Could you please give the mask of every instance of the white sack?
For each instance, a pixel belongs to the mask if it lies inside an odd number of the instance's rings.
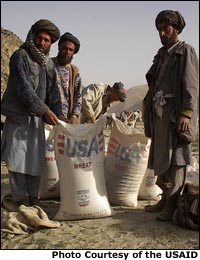
[[[147,167],[148,155],[149,155],[148,140],[144,135],[144,133],[126,125],[118,119],[115,119],[113,125],[109,141],[107,155],[105,161],[105,176],[108,195],[109,200],[111,204],[115,205],[130,206],[137,207],[137,199],[140,186]]]
[[[162,194],[162,190],[160,189],[158,185],[156,185],[157,176],[154,175],[154,170],[147,168],[144,176],[139,190],[138,199],[141,200],[160,200],[160,194]]]
[[[54,146],[54,138],[50,138],[53,136],[53,126],[52,126],[45,124],[45,129],[46,149],[45,160],[44,171],[41,177],[39,195],[40,199],[44,199],[59,198],[60,196],[59,176],[55,157]]]
[[[192,160],[192,164],[187,166],[186,175],[186,183],[194,183],[198,184],[199,182],[199,164],[196,158],[193,155]]]
[[[61,201],[59,210],[54,219],[61,220],[70,220],[81,219],[98,218],[111,216],[112,210],[108,201],[104,176],[104,158],[105,160],[104,149],[105,145],[104,142],[103,129],[106,123],[106,118],[104,117],[94,124],[80,124],[74,125],[65,123],[60,120],[60,124],[54,127],[55,133],[55,154],[59,173],[60,185],[60,193]]]

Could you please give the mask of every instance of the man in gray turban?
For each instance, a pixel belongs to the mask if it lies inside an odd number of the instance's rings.
[[[60,31],[57,26],[50,21],[45,19],[42,19],[36,22],[36,23],[32,25],[31,30],[33,34],[36,34],[40,32],[41,30],[48,33],[49,35],[50,33],[51,38],[51,42],[52,44],[56,42],[60,37]]]
[[[55,43],[59,38],[60,36],[60,32],[58,28],[50,21],[45,19],[41,19],[34,24],[32,26],[29,32],[28,32],[26,40],[24,44],[22,44],[21,48],[24,49],[28,49],[33,57],[34,57],[35,61],[42,65],[46,65],[49,59],[49,53],[51,44]],[[42,50],[41,52],[39,46],[36,46],[34,41],[35,41],[36,36],[42,32],[47,33],[49,36],[50,40],[50,44],[44,51]]]
[[[82,123],[96,123],[97,120],[103,115],[107,113],[107,111],[110,107],[115,101],[125,102],[126,98],[126,90],[122,82],[115,82],[112,87],[110,85],[103,83],[93,83],[84,88],[83,87],[82,95],[83,101],[82,99],[81,122]]]
[[[143,103],[144,107],[144,127],[146,136],[151,138],[150,155],[149,153],[148,167],[153,170],[157,176],[157,184],[162,190],[161,200],[156,205],[146,205],[145,210],[149,212],[160,212],[156,220],[164,221],[168,221],[172,219],[176,206],[177,199],[185,183],[186,171],[186,166],[191,164],[192,155],[190,145],[195,138],[197,131],[197,110],[199,86],[198,81],[198,60],[194,48],[190,45],[178,39],[178,34],[180,34],[185,26],[185,22],[183,17],[178,11],[164,10],[156,16],[155,24],[159,34],[163,47],[159,49],[154,58],[153,63],[146,75],[149,89]]]
[[[59,47],[62,43],[62,42],[69,41],[73,43],[75,48],[74,50],[74,54],[78,53],[78,52],[80,48],[80,41],[72,34],[68,32],[64,33],[60,38],[58,43]]]
[[[51,21],[43,19],[38,21],[33,25],[28,33],[25,43],[17,50],[12,55],[10,59],[10,73],[8,79],[7,87],[2,99],[1,111],[6,117],[2,138],[2,160],[6,163],[9,174],[9,181],[12,199],[19,206],[23,204],[27,206],[37,205],[41,205],[38,199],[39,186],[40,182],[40,177],[44,170],[45,154],[45,146],[44,121],[49,124],[54,125],[58,123],[58,119],[56,115],[60,115],[59,106],[54,112],[50,109],[51,103],[51,93],[56,81],[53,62],[49,57],[49,51],[52,43],[58,40],[60,36],[60,31]]]
[[[178,34],[180,34],[184,28],[185,26],[185,21],[183,17],[179,11],[165,10],[163,11],[161,11],[157,16],[155,22],[156,27],[158,30],[158,25],[164,22],[166,22],[171,25],[178,30]]]
[[[58,44],[58,53],[57,57],[52,58],[54,63],[57,76],[57,86],[59,90],[60,94],[60,98],[62,102],[62,115],[59,115],[59,119],[72,124],[76,124],[79,122],[79,118],[81,109],[82,102],[82,98],[81,94],[82,90],[82,84],[80,75],[78,67],[71,63],[73,58],[74,54],[77,54],[80,48],[80,41],[72,34],[66,31],[60,38]]]

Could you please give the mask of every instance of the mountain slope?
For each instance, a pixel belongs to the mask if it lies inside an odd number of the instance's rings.
[[[7,80],[9,72],[9,61],[11,56],[16,49],[23,43],[21,39],[16,35],[12,32],[1,27],[1,96],[6,88]]]
[[[142,108],[142,101],[144,97],[146,94],[148,88],[147,85],[138,85],[140,86],[135,86],[127,90],[127,94],[126,92],[127,97],[125,102],[117,102],[107,111],[110,113],[115,113],[118,115],[124,110],[131,110],[133,111],[139,109],[141,110]]]

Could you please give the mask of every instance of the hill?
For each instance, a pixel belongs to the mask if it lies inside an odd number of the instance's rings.
[[[18,49],[18,48],[23,42],[17,35],[12,32],[1,27],[1,99],[6,88],[7,84],[8,77],[9,73],[9,64],[10,58],[14,51]],[[1,122],[5,122],[5,118],[2,114],[1,116]]]
[[[7,81],[9,72],[9,62],[10,58],[13,53],[23,42],[19,37],[12,32],[1,27],[1,97],[6,88]]]
[[[141,110],[142,106],[142,101],[147,92],[148,87],[146,83],[145,85],[141,85],[135,86],[127,90],[127,97],[125,102],[116,102],[108,111],[108,113],[115,113],[118,115],[124,110],[131,110],[133,111],[139,109]]]

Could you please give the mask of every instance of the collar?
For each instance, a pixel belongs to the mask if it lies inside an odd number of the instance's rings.
[[[173,45],[170,49],[173,47],[176,47],[175,52],[176,53],[180,54],[184,54],[185,50],[184,45],[185,47],[185,42],[183,41],[178,41],[178,42],[174,44],[176,45]],[[157,55],[154,57],[156,58],[156,56],[158,56],[158,57],[162,55],[163,49],[166,47],[161,47],[158,51]]]
[[[170,55],[174,49],[180,42],[179,39],[175,44],[168,49],[167,50]]]

